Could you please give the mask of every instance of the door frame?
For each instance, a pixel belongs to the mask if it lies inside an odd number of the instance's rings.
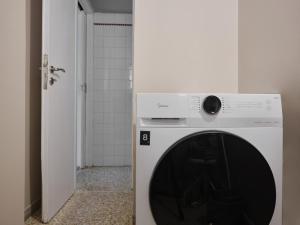
[[[84,9],[81,12],[78,8],[77,15],[77,30],[77,44],[76,42],[77,49],[76,60],[77,58],[76,86],[77,90],[76,91],[76,100],[77,106],[76,115],[77,119],[76,121],[77,125],[76,130],[77,131],[76,140],[77,145],[76,148],[76,162],[77,168],[85,168],[86,142],[86,48],[87,42],[86,38],[87,34],[86,29],[86,21],[87,15]],[[81,39],[78,32],[83,32],[83,38]],[[83,25],[81,28],[79,28],[80,24]],[[80,63],[79,59],[83,59]],[[78,21],[82,19],[84,21]]]
[[[86,20],[87,24],[86,29],[87,29],[86,48],[86,80],[87,84],[86,103],[86,143],[85,162],[85,166],[89,167],[93,166],[93,157],[91,153],[92,153],[92,146],[91,144],[93,140],[91,130],[92,132],[93,124],[92,116],[93,106],[93,97],[94,90],[93,85],[89,85],[93,83],[94,61],[93,56],[94,58],[94,51],[93,47],[94,39],[94,33],[93,24],[94,18],[93,14],[87,14],[87,16]]]

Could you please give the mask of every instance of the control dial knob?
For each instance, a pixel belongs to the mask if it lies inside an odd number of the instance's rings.
[[[203,107],[204,111],[208,114],[213,115],[217,114],[220,110],[222,105],[221,100],[216,96],[213,95],[206,97],[203,103]]]

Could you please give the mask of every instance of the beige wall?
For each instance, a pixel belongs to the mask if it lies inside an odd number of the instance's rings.
[[[180,0],[136,0],[134,8],[134,88],[135,92],[237,92],[237,0],[219,0],[215,1],[201,0],[191,0],[187,2]]]
[[[19,225],[24,224],[24,194],[25,142],[25,79],[26,63],[25,64],[26,55],[26,1],[15,0],[1,1],[2,10],[0,16],[0,26],[1,30],[0,41],[0,63],[1,71],[0,94],[0,148],[1,152],[0,163],[0,177],[1,181],[0,188],[0,224],[11,225]]]
[[[284,213],[284,225],[295,225],[300,224],[300,150],[300,62],[300,0],[240,0],[239,5],[239,88],[241,92],[274,93],[282,93],[284,112]]]
[[[27,217],[30,213],[30,209],[35,210],[40,206],[41,192],[41,77],[39,68],[41,64],[41,39],[42,17],[42,1],[38,0],[27,0],[27,80],[26,91],[27,89],[26,98],[26,141],[25,164],[25,214]]]

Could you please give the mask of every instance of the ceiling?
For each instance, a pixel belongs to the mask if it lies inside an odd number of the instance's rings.
[[[94,12],[117,13],[132,13],[132,1],[134,0],[89,0],[92,6]]]

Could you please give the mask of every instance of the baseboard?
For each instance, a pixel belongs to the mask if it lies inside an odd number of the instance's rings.
[[[35,212],[36,212],[39,208],[40,210],[41,202],[38,198],[38,200],[33,201],[31,204],[26,207],[25,206],[24,214],[25,220],[27,219]]]

